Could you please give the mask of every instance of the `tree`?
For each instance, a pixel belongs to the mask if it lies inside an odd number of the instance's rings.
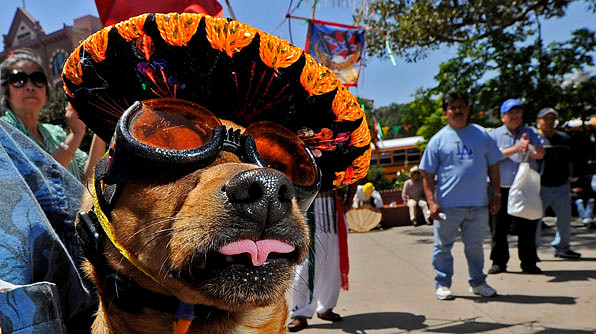
[[[387,57],[387,47],[394,53],[408,61],[416,61],[425,55],[427,51],[434,49],[443,44],[451,45],[465,42],[471,39],[478,40],[501,34],[506,29],[521,31],[524,27],[534,24],[538,18],[547,18],[563,16],[567,7],[573,0],[512,0],[508,1],[498,0],[420,0],[416,1],[408,0],[380,0],[372,4],[370,9],[374,14],[364,19],[364,24],[370,28],[366,36],[368,54],[380,57]],[[583,0],[590,5],[590,10],[595,11],[596,5],[596,0]]]
[[[534,123],[538,111],[545,107],[553,107],[559,110],[562,122],[574,117],[585,117],[596,112],[596,105],[594,98],[596,94],[596,76],[570,87],[561,85],[572,72],[582,73],[594,66],[594,52],[596,48],[596,34],[586,29],[581,29],[574,32],[570,40],[563,42],[554,42],[545,47],[543,44],[539,29],[526,29],[494,35],[481,40],[472,39],[459,45],[457,55],[441,65],[439,72],[435,77],[438,83],[436,87],[418,92],[411,106],[419,116],[425,119],[418,133],[428,139],[445,123],[441,116],[442,112],[439,100],[444,93],[452,89],[469,92],[472,109],[471,121],[487,127],[500,126],[499,108],[502,102],[508,98],[518,98],[524,102],[524,117],[526,123]]]
[[[411,116],[413,112],[408,104],[398,104],[392,103],[392,104],[375,109],[374,112],[377,119],[381,126],[387,130],[384,134],[384,139],[389,139],[407,137],[415,135],[416,131],[421,123],[417,124],[412,124],[413,119]]]
[[[63,90],[60,88],[51,90],[47,101],[40,113],[39,120],[40,122],[54,124],[60,126],[68,132],[69,128],[65,116],[65,109],[67,102],[65,94]],[[87,153],[89,150],[93,134],[92,131],[87,128],[86,133],[79,148]]]

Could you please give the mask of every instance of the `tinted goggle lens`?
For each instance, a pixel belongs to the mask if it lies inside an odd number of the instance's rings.
[[[292,182],[298,185],[305,186],[311,185],[316,181],[317,175],[317,171],[311,157],[304,147],[304,145],[299,137],[286,128],[276,123],[266,121],[262,121],[251,124],[243,134],[252,136],[255,140],[257,150],[266,167],[272,168],[280,171],[287,175]]]
[[[198,148],[207,144],[213,137],[213,129],[221,124],[218,118],[217,118],[206,109],[199,105],[187,103],[184,101],[168,100],[165,102],[162,100],[150,100],[144,102],[139,110],[133,115],[130,118],[128,126],[129,133],[138,141],[148,146],[153,147],[174,150],[185,150]]]
[[[46,83],[47,83],[47,79],[44,73],[39,71],[33,72],[30,75],[22,71],[16,71],[16,70],[8,75],[8,80],[11,85],[16,88],[21,88],[25,86],[28,80],[32,80],[31,81],[35,87],[41,88],[45,87]]]
[[[134,140],[151,148],[162,149],[168,152],[199,149],[207,145],[214,137],[214,129],[222,124],[219,119],[207,109],[197,104],[183,100],[171,99],[155,99],[143,101],[139,107],[131,113],[127,119],[126,130]],[[246,128],[244,135],[253,136],[257,152],[265,166],[283,172],[295,184],[301,186],[312,186],[317,180],[318,170],[311,156],[298,136],[279,124],[267,121],[260,121],[252,124]]]

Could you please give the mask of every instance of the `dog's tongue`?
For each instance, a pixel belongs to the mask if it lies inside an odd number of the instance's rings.
[[[268,254],[272,252],[279,253],[289,253],[293,251],[294,247],[284,242],[273,239],[269,239],[259,240],[255,242],[251,240],[244,239],[226,245],[217,250],[224,255],[235,255],[244,253],[248,253],[250,256],[254,266],[260,266],[267,260]]]

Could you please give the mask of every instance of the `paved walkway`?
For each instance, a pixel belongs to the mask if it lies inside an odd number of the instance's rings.
[[[540,275],[521,274],[517,257],[516,236],[510,236],[510,259],[507,273],[488,276],[487,281],[499,292],[499,296],[491,298],[481,298],[468,292],[467,269],[461,241],[456,242],[453,251],[455,267],[452,290],[456,297],[453,301],[438,301],[434,294],[434,275],[431,265],[433,239],[431,226],[409,226],[349,235],[351,267],[349,292],[342,291],[336,311],[344,317],[343,322],[333,323],[323,321],[315,317],[309,322],[310,327],[300,332],[306,334],[357,333],[361,334],[416,333],[492,333],[589,334],[596,333],[596,229],[586,229],[576,220],[572,229],[572,248],[583,255],[582,260],[562,260],[554,257],[548,244],[554,237],[554,228],[544,229],[539,255],[542,261],[538,264],[544,272]],[[489,266],[490,236],[485,241],[485,271]],[[552,226],[552,219],[547,219],[546,223]]]

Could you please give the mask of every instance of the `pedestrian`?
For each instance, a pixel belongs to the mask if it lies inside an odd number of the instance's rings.
[[[596,174],[589,174],[580,176],[571,184],[572,188],[572,201],[575,203],[579,217],[582,219],[582,223],[585,227],[596,228],[596,221],[594,215],[594,207],[596,195]]]
[[[12,52],[0,65],[0,85],[1,89],[0,112],[0,118],[18,129],[39,145],[43,150],[47,152],[78,179],[83,182],[92,175],[94,165],[105,151],[105,143],[98,138],[94,138],[93,150],[90,157],[79,148],[87,127],[68,103],[65,112],[66,119],[70,129],[68,134],[58,125],[39,122],[40,111],[46,103],[50,88],[45,74],[41,65],[41,59],[28,50],[18,50]]]
[[[296,268],[290,316],[291,320],[287,327],[290,332],[297,332],[308,327],[307,319],[311,319],[315,311],[320,319],[335,322],[343,320],[341,316],[332,310],[336,306],[341,288],[347,290],[348,286],[347,278],[349,266],[347,243],[347,225],[344,213],[349,209],[356,190],[356,185],[352,184],[348,188],[347,195],[341,200],[336,190],[319,193],[306,214],[307,221],[310,227],[311,241],[314,245],[310,247],[309,254],[305,262]]]
[[[572,148],[569,143],[569,136],[563,132],[555,130],[555,123],[558,117],[558,112],[552,108],[545,108],[540,110],[537,116],[537,124],[539,128],[539,132],[544,138],[544,145],[545,153],[542,161],[541,190],[541,197],[544,211],[550,206],[556,215],[556,233],[555,238],[550,245],[555,251],[554,257],[569,259],[577,259],[581,257],[580,253],[575,252],[570,248],[571,230],[571,189],[570,184],[573,178]],[[537,226],[537,246],[541,231],[541,224]]]
[[[538,220],[529,220],[507,214],[507,203],[509,191],[524,155],[528,154],[528,161],[532,169],[538,170],[537,159],[542,159],[544,155],[543,139],[535,128],[523,125],[523,111],[521,101],[514,99],[508,99],[502,105],[500,109],[501,118],[503,125],[489,133],[496,142],[504,157],[499,164],[500,176],[501,205],[503,209],[495,216],[491,217],[491,228],[492,246],[490,257],[492,264],[488,274],[497,274],[506,271],[509,255],[507,236],[514,223],[518,236],[518,253],[523,273],[538,274],[542,271],[536,264],[538,260],[535,238]]]
[[[384,205],[382,197],[379,191],[376,190],[372,182],[367,182],[366,184],[357,186],[355,195],[354,195],[352,207],[355,208],[366,208],[381,209]]]
[[[443,113],[449,123],[431,138],[423,154],[420,167],[424,172],[424,188],[430,212],[430,216],[434,221],[434,247],[432,263],[435,271],[436,297],[440,300],[447,300],[455,298],[451,291],[453,271],[453,258],[451,251],[459,229],[465,248],[465,254],[468,265],[470,292],[486,297],[495,296],[498,292],[486,283],[486,276],[483,271],[484,262],[483,243],[488,227],[489,212],[494,215],[500,208],[499,175],[498,163],[503,155],[485,129],[478,125],[469,122],[470,107],[466,93],[452,91],[447,93],[443,99]],[[490,201],[488,189],[493,189]],[[486,179],[490,177],[490,188]]]
[[[415,166],[410,169],[410,178],[404,184],[403,189],[401,194],[403,202],[408,206],[410,220],[413,226],[417,226],[416,213],[416,206],[420,207],[426,223],[430,225],[432,224],[432,220],[430,218],[430,213],[424,193],[422,173],[418,166]]]

